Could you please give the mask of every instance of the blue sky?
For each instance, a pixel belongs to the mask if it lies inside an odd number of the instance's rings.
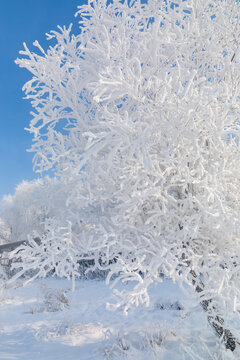
[[[73,30],[74,32],[78,31],[77,19],[73,17],[78,5],[87,2],[83,0],[0,0],[0,41],[1,45],[0,68],[0,159],[0,199],[6,194],[13,193],[17,184],[24,180],[32,180],[38,176],[32,171],[32,161],[33,153],[26,152],[26,149],[30,147],[32,139],[30,134],[23,129],[28,126],[31,117],[30,114],[31,106],[29,102],[23,99],[24,95],[22,91],[22,85],[31,78],[27,70],[19,68],[13,61],[19,56],[18,52],[24,47],[22,45],[25,41],[30,48],[33,49],[32,43],[37,39],[45,49],[50,44],[45,38],[45,33],[50,31],[56,29],[57,25],[67,25],[72,22],[75,24]]]

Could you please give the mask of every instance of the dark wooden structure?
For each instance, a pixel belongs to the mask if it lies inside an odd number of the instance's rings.
[[[10,252],[14,250],[19,246],[25,244],[23,245],[27,245],[28,244],[28,240],[21,240],[23,241],[12,242],[1,245],[0,246],[0,264],[4,266],[9,266],[10,262],[10,261],[7,257],[3,257],[3,254],[6,253]],[[35,238],[34,241],[39,245],[41,240],[39,238]]]

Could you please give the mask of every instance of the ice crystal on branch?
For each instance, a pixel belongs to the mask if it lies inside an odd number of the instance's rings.
[[[33,53],[24,45],[23,58],[16,60],[20,67],[27,68],[34,76],[24,87],[26,97],[30,99],[34,110],[29,130],[33,135],[34,164],[36,171],[41,172],[52,169],[65,185],[68,193],[63,213],[66,224],[71,224],[72,244],[79,252],[79,257],[94,258],[96,268],[109,268],[109,280],[113,274],[123,281],[132,281],[132,291],[120,294],[122,304],[148,303],[147,287],[154,281],[161,281],[160,272],[177,281],[196,286],[200,276],[205,282],[200,294],[202,300],[215,299],[220,310],[229,309],[229,318],[239,311],[239,252],[240,248],[239,209],[240,174],[239,169],[239,97],[240,93],[239,56],[239,24],[240,4],[234,1],[177,0],[173,3],[167,0],[123,1],[89,0],[87,5],[80,6],[77,15],[80,19],[80,33],[71,35],[71,26],[52,31],[47,37],[56,43],[45,52],[36,41],[37,53]],[[57,242],[60,234],[55,224],[62,226],[63,216],[57,214],[54,219]]]

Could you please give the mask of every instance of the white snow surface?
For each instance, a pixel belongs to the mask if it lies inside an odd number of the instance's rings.
[[[130,310],[126,316],[121,309],[113,311],[109,310],[106,303],[114,303],[114,292],[101,280],[81,280],[77,282],[75,292],[71,292],[71,283],[66,280],[51,278],[39,280],[25,287],[19,282],[12,287],[4,290],[1,296],[0,307],[0,360],[88,360],[124,359],[145,360],[159,359],[163,360],[214,359],[240,359],[238,350],[233,353],[225,349],[208,324],[206,315],[194,298],[190,298],[175,284],[169,280],[164,280],[162,284],[150,287],[150,294],[151,302],[149,308],[141,307]],[[124,286],[119,283],[118,288]]]

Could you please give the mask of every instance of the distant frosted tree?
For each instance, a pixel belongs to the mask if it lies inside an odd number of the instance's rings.
[[[0,238],[2,233],[5,233],[4,239],[8,242],[13,242],[21,240],[26,240],[28,235],[32,233],[33,231],[38,232],[39,235],[45,233],[45,221],[53,216],[63,212],[62,208],[64,208],[68,191],[60,181],[55,178],[44,177],[30,182],[24,181],[18,185],[14,194],[12,195],[5,196],[1,202],[0,225]]]
[[[239,196],[240,191],[239,138],[240,53],[239,49],[240,31],[240,5],[238,1],[183,0],[148,0],[145,4],[138,0],[123,1],[89,0],[87,5],[80,6],[77,13],[80,18],[80,33],[71,36],[71,27],[63,27],[46,35],[54,44],[45,52],[36,40],[37,53],[32,53],[25,44],[22,56],[16,63],[29,70],[34,77],[24,85],[24,90],[34,109],[29,129],[33,136],[34,167],[37,173],[52,169],[69,190],[63,214],[53,217],[54,231],[48,231],[44,241],[45,247],[59,241],[59,227],[65,226],[67,237],[66,243],[75,251],[74,256],[66,254],[62,261],[75,266],[76,258],[95,258],[95,268],[110,268],[108,280],[114,275],[123,281],[132,281],[132,291],[119,293],[119,305],[149,304],[147,289],[151,283],[161,281],[160,272],[180,283],[194,287],[203,306],[210,314],[208,319],[214,319],[216,330],[227,342],[229,333],[224,332],[222,319],[218,314],[224,315],[224,324],[234,332],[234,319],[239,318],[240,303],[239,258],[240,251]],[[68,265],[65,275],[72,274]],[[40,253],[40,249],[31,255],[34,263],[34,255]],[[22,253],[31,251],[23,246]],[[48,243],[49,232],[52,239]]]
[[[1,218],[6,227],[9,229],[9,232],[7,240],[11,242],[22,240],[26,240],[28,234],[32,232],[33,229],[40,231],[46,213],[45,208],[47,208],[47,203],[43,189],[44,188],[42,179],[36,181],[28,182],[24,181],[20,184],[17,187],[14,195],[5,196],[1,202]]]
[[[9,227],[7,227],[3,220],[0,217],[0,245],[5,243],[8,242],[9,237],[10,235],[10,231]]]

